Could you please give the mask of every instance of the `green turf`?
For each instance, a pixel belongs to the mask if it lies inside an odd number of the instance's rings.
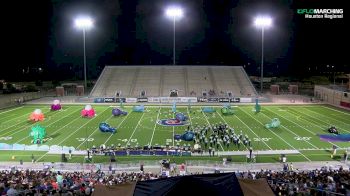
[[[25,105],[21,107],[0,110],[0,143],[12,144],[16,143],[30,145],[31,139],[29,135],[30,129],[34,124],[28,121],[29,114],[39,107],[44,112],[46,119],[39,124],[46,127],[48,140],[45,144],[50,145],[71,146],[82,150],[103,144],[108,145],[112,144],[126,146],[129,142],[130,146],[157,145],[164,145],[168,142],[171,145],[193,144],[193,142],[174,142],[173,135],[183,133],[187,126],[177,127],[170,127],[162,126],[156,123],[160,119],[171,118],[175,115],[171,112],[171,106],[146,106],[146,112],[142,113],[132,112],[132,108],[125,106],[124,110],[128,111],[128,116],[114,117],[111,114],[112,107],[99,105],[94,106],[97,116],[91,119],[81,118],[80,113],[83,106],[79,105],[65,105],[62,111],[51,111],[48,105]],[[190,117],[189,121],[193,124],[206,125],[222,122],[234,127],[237,133],[243,130],[243,135],[247,134],[251,140],[254,150],[276,150],[293,149],[300,150],[302,154],[290,155],[290,159],[297,161],[307,161],[330,160],[330,152],[325,151],[332,148],[332,143],[320,141],[316,134],[323,134],[327,133],[326,129],[331,125],[335,125],[341,133],[350,133],[350,112],[323,105],[280,105],[262,106],[261,112],[256,114],[252,111],[253,106],[239,106],[235,108],[235,115],[229,116],[223,116],[220,112],[220,107],[216,107],[218,112],[211,114],[202,113],[200,106],[191,106],[191,113],[186,106],[178,106],[177,110]],[[99,122],[106,122],[117,129],[117,134],[101,133],[98,128]],[[265,124],[270,122],[272,118],[279,118],[281,124],[280,128],[270,129],[263,128]],[[258,157],[258,162],[272,162],[278,160],[278,155],[262,155]],[[242,144],[240,149],[232,145],[230,147],[220,146],[218,151],[228,151],[247,150]],[[8,160],[15,151],[0,151],[0,161]],[[60,156],[53,156],[40,152],[35,152],[35,156],[41,156],[45,160],[55,159],[59,160]],[[350,143],[340,142],[335,144],[341,148],[350,148]],[[237,161],[245,161],[244,156],[234,156]],[[95,159],[104,162],[104,157]],[[217,159],[215,158],[200,157],[204,159]],[[184,157],[177,157],[181,162]],[[126,157],[120,159],[130,159]],[[149,157],[145,159],[153,159]]]

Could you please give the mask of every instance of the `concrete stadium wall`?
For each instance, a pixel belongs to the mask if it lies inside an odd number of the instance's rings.
[[[324,86],[320,86],[316,85],[314,89],[314,96],[319,99],[327,103],[337,106],[342,106],[347,107],[348,106],[344,106],[344,103],[346,103],[350,104],[350,93],[335,89],[328,88]],[[342,105],[340,104],[343,102],[343,105]],[[350,106],[349,107],[350,109]]]
[[[0,96],[0,108],[3,108],[15,106],[20,104],[26,101],[32,100],[34,99],[38,99],[42,97],[42,93],[38,92],[32,92],[28,93],[23,93],[9,94],[5,94]]]

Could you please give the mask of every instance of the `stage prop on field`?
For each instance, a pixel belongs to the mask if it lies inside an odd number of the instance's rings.
[[[172,112],[175,113],[176,113],[176,102],[173,102],[172,108]]]
[[[42,109],[35,109],[34,112],[33,111],[29,117],[29,121],[30,120],[34,122],[43,121],[44,119],[44,115],[41,110]]]
[[[123,111],[118,108],[114,108],[112,111],[112,115],[115,116],[127,115],[127,112],[125,111]]]
[[[166,119],[162,119],[157,122],[159,125],[168,126],[183,126],[188,124],[187,119],[188,121],[188,117],[186,116],[182,113],[176,113],[175,116],[175,118]]]
[[[84,117],[91,118],[95,116],[96,115],[95,111],[92,107],[91,105],[86,105],[85,107],[81,112],[81,116]]]
[[[105,133],[106,132],[113,133],[113,135],[116,131],[116,128],[112,127],[107,123],[105,122],[103,122],[99,124],[99,127],[100,131]]]
[[[31,129],[30,135],[33,139],[32,143],[37,144],[42,144],[43,142],[44,137],[46,136],[46,132],[45,128],[38,124],[34,126]]]
[[[175,134],[174,137],[175,140],[192,141],[193,141],[194,137],[194,132],[192,131],[185,131],[185,133],[181,135],[179,134]]]
[[[267,124],[265,124],[265,127],[268,128],[276,128],[280,126],[280,122],[278,118],[273,118],[271,122]]]
[[[340,134],[336,135],[332,134],[319,134],[320,140],[327,142],[350,142],[350,134]]]
[[[261,110],[261,106],[260,106],[258,98],[256,98],[255,101],[255,106],[253,110],[255,113],[259,113]]]
[[[56,111],[61,110],[62,107],[60,103],[60,100],[56,100],[58,99],[54,100],[52,106],[51,104],[51,109],[52,111]]]
[[[134,106],[133,109],[134,112],[144,112],[144,105],[139,105],[141,106]]]
[[[212,107],[203,107],[202,110],[202,112],[207,113],[213,113],[217,111]]]
[[[234,114],[234,110],[233,109],[229,104],[225,104],[221,109],[221,113],[224,115],[233,115]]]

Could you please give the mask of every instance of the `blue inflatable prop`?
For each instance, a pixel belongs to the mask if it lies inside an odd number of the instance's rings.
[[[214,108],[210,107],[203,107],[202,110],[204,113],[214,113],[216,110]]]
[[[174,134],[174,139],[176,140],[180,140],[180,139],[184,141],[193,141],[194,137],[194,135],[195,135],[193,131],[186,131],[184,134],[180,135],[176,134],[175,136]]]
[[[183,113],[177,113],[175,117],[177,120],[182,121],[186,121],[188,119],[187,115],[186,117]]]
[[[123,111],[118,108],[114,108],[112,111],[112,115],[114,116],[127,115],[127,112]]]
[[[109,132],[114,134],[116,132],[116,128],[110,127],[110,125],[104,122],[103,122],[99,124],[99,128],[101,132]]]
[[[144,112],[144,105],[139,105],[141,106],[134,106],[133,109],[134,112]]]
[[[174,137],[175,140],[181,140],[182,135],[179,134],[175,134]]]

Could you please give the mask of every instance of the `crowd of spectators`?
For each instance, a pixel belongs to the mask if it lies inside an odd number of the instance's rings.
[[[269,184],[276,195],[337,195],[350,195],[350,173],[348,170],[344,170],[341,166],[337,171],[325,166],[323,168],[310,171],[299,171],[292,168],[294,167],[287,167],[287,170],[281,171],[262,170],[259,172],[242,172],[237,174],[237,176],[242,178],[249,179],[253,179],[266,178]]]
[[[23,170],[19,170],[13,171],[5,170],[0,172],[0,194],[3,195],[13,196],[24,195],[62,195],[66,196],[73,195],[91,195],[94,190],[94,186],[98,184],[107,185],[112,185],[121,184],[126,182],[139,181],[158,179],[160,176],[157,174],[140,172],[138,173],[129,173],[107,174],[101,171],[93,172],[65,172],[45,171]]]
[[[16,170],[12,171],[8,170],[0,171],[0,194],[12,196],[17,195],[91,195],[95,186],[99,184],[109,186],[126,183],[127,182],[152,180],[165,177],[161,174],[148,173],[143,171],[143,165],[140,165],[140,172],[122,173],[106,173],[98,170],[97,172],[60,172],[52,171]],[[249,179],[254,179],[266,178],[269,184],[276,195],[332,195],[336,194],[343,195],[348,195],[350,187],[350,172],[341,167],[336,170],[331,169],[327,167],[310,171],[300,171],[296,170],[292,167],[288,167],[285,171],[262,170],[258,172],[240,172],[236,173],[238,178]],[[173,175],[178,175],[174,173]]]

